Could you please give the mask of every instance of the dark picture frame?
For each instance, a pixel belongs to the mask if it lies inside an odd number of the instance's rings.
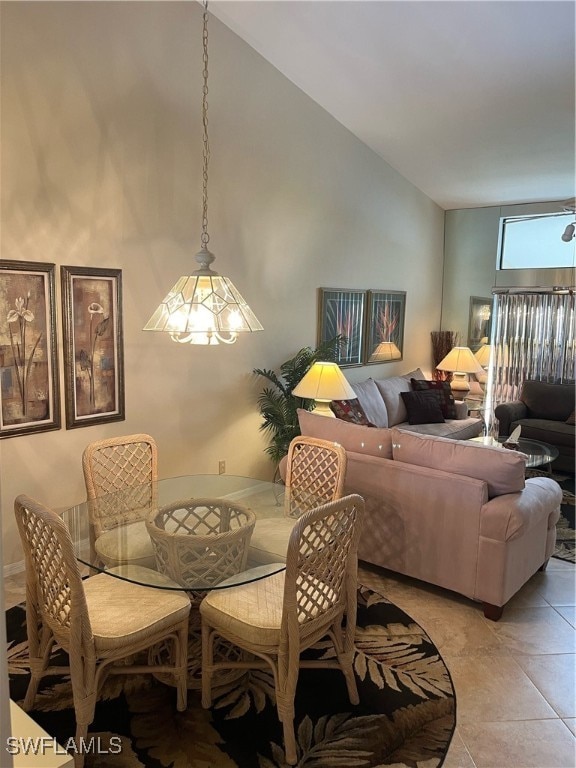
[[[364,352],[364,364],[379,364],[389,362],[395,362],[403,359],[403,347],[406,301],[406,292],[393,290],[368,290],[367,295],[367,321],[366,342]],[[386,343],[384,349],[380,348],[380,343]]]
[[[362,365],[363,342],[365,319],[366,291],[353,289],[319,288],[318,306],[319,310],[317,340],[319,344],[334,338],[339,335],[343,336],[345,340],[341,347],[335,360],[340,367],[350,367]]]
[[[482,339],[487,338],[489,342],[491,331],[492,303],[492,298],[470,296],[470,302],[468,332],[468,347],[475,353],[483,344]]]
[[[55,282],[55,264],[47,263],[7,260],[0,260],[0,439],[60,429],[61,425],[58,359],[58,349],[56,337]]]
[[[122,308],[122,273],[120,269],[111,269],[61,266],[61,276],[63,319],[65,390],[66,424],[67,429],[125,420],[125,407]]]

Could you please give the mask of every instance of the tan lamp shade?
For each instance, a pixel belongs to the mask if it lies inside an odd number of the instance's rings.
[[[471,350],[467,347],[454,347],[436,367],[439,370],[447,371],[453,373],[453,378],[451,384],[451,389],[456,393],[461,393],[466,394],[470,388],[467,375],[469,373],[484,373],[483,369]]]
[[[333,400],[339,400],[354,399],[358,397],[335,362],[316,362],[292,391],[297,397],[315,400],[315,406],[313,412],[322,415],[335,417],[328,404]]]
[[[476,351],[475,356],[478,362],[483,368],[487,368],[489,366],[491,353],[491,346],[488,344],[484,344]]]
[[[402,358],[402,354],[394,342],[386,341],[388,342],[380,342],[370,357],[369,362],[385,362]]]

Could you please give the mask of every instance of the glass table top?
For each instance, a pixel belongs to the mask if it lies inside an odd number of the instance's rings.
[[[289,492],[284,485],[245,477],[224,475],[191,475],[165,479],[139,486],[128,487],[73,506],[63,512],[62,517],[70,531],[77,560],[92,570],[137,583],[164,589],[185,589],[201,591],[245,583],[285,570],[285,562],[261,565],[250,558],[250,535],[247,541],[228,548],[227,539],[235,536],[243,525],[254,525],[252,532],[258,531],[258,522],[263,529],[283,532],[286,543],[295,518],[287,514]],[[314,506],[314,498],[308,495],[300,500],[307,506]],[[244,556],[236,551],[242,546],[248,547],[248,554]],[[230,565],[230,557],[240,558],[235,566]]]
[[[548,464],[555,460],[559,455],[559,451],[555,446],[536,440],[521,437],[518,442],[518,446],[517,450],[527,456],[526,468],[534,468]],[[485,445],[502,447],[509,438],[503,437],[494,438],[489,436],[477,437],[471,439]]]

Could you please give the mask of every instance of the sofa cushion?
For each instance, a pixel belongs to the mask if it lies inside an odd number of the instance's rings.
[[[400,393],[408,414],[408,421],[410,425],[416,425],[440,423],[444,423],[445,420],[443,415],[438,397],[436,392],[432,390],[403,392]]]
[[[576,412],[574,409],[572,412],[566,420],[565,423],[569,425],[576,425]]]
[[[337,418],[352,423],[367,426],[374,426],[368,419],[358,399],[352,399],[348,400],[333,400],[330,404],[330,408]]]
[[[323,439],[339,443],[345,450],[380,457],[392,459],[392,445],[390,429],[370,427],[348,423],[338,419],[314,414],[303,409],[298,409],[298,419],[302,435]]]
[[[573,384],[553,384],[545,382],[532,380],[527,380],[523,383],[520,398],[527,408],[529,417],[564,422],[575,408],[575,389]]]
[[[467,441],[460,441],[428,435],[419,435],[395,428],[392,433],[393,459],[405,463],[442,470],[482,480],[487,483],[489,497],[521,491],[525,486],[525,478],[526,456],[518,452]]]
[[[458,417],[454,396],[451,389],[450,383],[446,381],[422,380],[411,378],[411,386],[414,391],[434,391],[439,401],[442,412],[445,419],[454,419]]]
[[[467,440],[482,434],[484,426],[481,419],[474,417],[466,417],[468,418],[446,420],[442,423],[415,425],[411,425],[407,422],[403,422],[397,425],[396,428],[410,431],[416,433],[449,438],[455,440]]]
[[[366,380],[358,383],[352,383],[351,385],[358,398],[359,402],[363,409],[369,421],[377,427],[388,427],[388,419],[386,406],[378,388],[374,380],[370,378]]]
[[[377,387],[385,404],[388,418],[388,426],[392,427],[403,421],[407,421],[408,416],[407,411],[401,396],[402,392],[412,392],[410,380],[404,376],[397,376],[375,381]]]

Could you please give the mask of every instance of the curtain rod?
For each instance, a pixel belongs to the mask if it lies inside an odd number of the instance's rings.
[[[552,295],[574,295],[576,292],[576,287],[572,286],[532,287],[523,286],[521,287],[495,287],[491,290],[493,295],[505,294],[532,295],[532,294],[541,295],[551,294]]]

